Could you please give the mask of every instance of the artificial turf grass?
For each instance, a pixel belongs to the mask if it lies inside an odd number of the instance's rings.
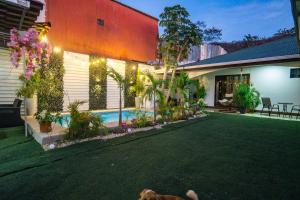
[[[76,145],[63,149],[47,152],[38,149],[34,140],[17,147],[8,148],[0,150],[0,173],[5,171],[6,175],[0,177],[0,194],[6,199],[137,199],[138,193],[145,188],[151,188],[161,193],[168,193],[183,196],[187,189],[194,189],[202,199],[297,199],[299,195],[300,176],[299,172],[300,166],[299,158],[300,152],[300,122],[294,122],[218,114],[211,114],[208,118],[171,125],[161,130],[154,130],[140,134],[127,136],[107,141],[94,141]],[[6,159],[1,158],[6,153]]]

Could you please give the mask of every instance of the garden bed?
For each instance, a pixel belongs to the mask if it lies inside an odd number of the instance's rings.
[[[154,129],[160,129],[167,125],[172,124],[183,122],[188,120],[185,120],[177,120],[179,121],[167,122],[163,124],[156,124],[156,125],[139,128],[130,128],[125,132],[118,133],[114,133],[114,129],[118,129],[118,127],[110,127],[111,131],[107,135],[103,134],[103,133],[97,136],[88,138],[72,140],[66,140],[65,141],[64,136],[66,133],[64,130],[64,134],[60,135],[62,137],[58,137],[56,136],[60,134],[58,133],[48,133],[50,134],[42,133],[37,133],[43,136],[48,136],[46,140],[45,138],[46,143],[40,143],[45,151],[46,151],[58,148],[63,148],[72,145],[85,142],[97,140],[109,140],[111,139],[125,136],[129,134],[136,134],[136,133],[148,131]],[[189,120],[199,118],[205,117],[208,115],[204,114],[202,115],[197,116],[187,119]],[[36,137],[34,137],[37,141]]]

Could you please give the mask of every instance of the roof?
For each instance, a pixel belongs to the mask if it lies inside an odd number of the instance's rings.
[[[207,59],[188,64],[182,65],[179,67],[189,68],[189,67],[205,65],[209,65],[213,66],[214,64],[219,65],[223,62],[225,66],[227,64],[225,63],[230,63],[234,62],[251,60],[267,58],[275,57],[279,57],[299,54],[299,48],[298,46],[296,37],[288,37],[282,39],[267,43],[253,47],[243,49],[228,54],[222,55]]]

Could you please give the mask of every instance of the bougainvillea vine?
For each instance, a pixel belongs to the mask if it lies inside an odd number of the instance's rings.
[[[11,54],[10,55],[12,64],[18,69],[22,56],[26,57],[25,58],[25,78],[28,80],[32,74],[35,68],[39,67],[43,59],[43,62],[48,61],[51,53],[51,49],[49,44],[45,42],[42,42],[39,38],[39,34],[35,29],[31,28],[21,34],[20,33],[17,29],[13,28],[10,32],[10,40],[7,45],[10,49],[11,50]]]

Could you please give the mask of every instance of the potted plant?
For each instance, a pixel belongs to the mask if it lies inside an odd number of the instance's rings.
[[[249,102],[247,97],[250,89],[250,86],[248,84],[240,83],[242,84],[238,84],[235,88],[234,95],[234,100],[237,106],[239,107],[240,111],[241,114],[245,114],[247,106],[248,108],[249,106]]]
[[[17,96],[19,97],[23,97],[25,98],[26,110],[26,114],[32,116],[36,112],[37,108],[37,99],[35,94],[39,83],[39,77],[36,72],[35,74],[31,76],[27,81],[24,75],[20,75],[19,80],[23,83],[21,88],[17,90]]]
[[[62,115],[61,117],[60,113],[55,114],[55,115],[50,113],[49,111],[45,110],[41,111],[43,112],[37,112],[35,115],[36,120],[39,122],[40,128],[40,132],[47,133],[52,131],[52,122],[61,122],[62,120]]]
[[[242,84],[238,84],[235,88],[234,95],[234,100],[236,104],[240,109],[240,113],[243,114],[247,113],[246,112],[246,110],[253,110],[258,106],[260,102],[259,97],[260,96],[258,91],[254,88],[251,88],[249,84],[241,83]]]

